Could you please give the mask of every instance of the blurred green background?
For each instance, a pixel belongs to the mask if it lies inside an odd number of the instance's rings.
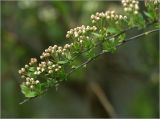
[[[2,77],[1,84],[1,117],[5,118],[14,117],[20,118],[29,117],[41,118],[64,117],[112,117],[116,115],[118,117],[126,117],[130,118],[139,117],[159,117],[158,113],[159,113],[158,105],[159,101],[158,91],[159,79],[159,64],[158,33],[154,33],[146,37],[140,38],[142,39],[132,41],[119,48],[116,53],[101,56],[88,65],[86,69],[82,69],[74,73],[67,82],[64,82],[57,91],[54,88],[44,95],[28,102],[22,105],[18,105],[24,98],[20,91],[19,85],[21,81],[17,71],[29,61],[31,57],[36,57],[38,58],[44,49],[48,48],[48,46],[56,44],[61,45],[68,42],[64,37],[68,29],[84,24],[90,24],[90,15],[98,11],[104,11],[112,9],[116,10],[117,12],[121,12],[122,10],[120,2],[94,1],[40,1],[25,0],[21,1],[2,1],[1,8],[2,22],[1,26],[2,32],[2,40],[1,77]],[[116,113],[113,115],[109,114],[105,109],[106,101],[106,97]],[[136,32],[132,31],[128,36]],[[101,98],[105,99],[104,104],[103,102]],[[143,9],[143,3],[141,3],[142,7]]]

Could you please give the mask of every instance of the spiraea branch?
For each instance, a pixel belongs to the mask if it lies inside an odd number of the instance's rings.
[[[55,46],[50,46],[46,49],[44,51],[41,55],[39,61],[35,58],[31,58],[30,62],[18,71],[23,81],[21,85],[20,85],[22,93],[24,94],[26,98],[21,104],[29,100],[46,93],[49,88],[53,86],[57,88],[58,85],[65,80],[67,80],[71,74],[73,72],[84,66],[85,66],[99,56],[105,53],[114,53],[118,47],[130,41],[151,33],[158,31],[160,26],[158,16],[158,6],[160,2],[159,0],[148,0],[145,4],[145,11],[140,12],[139,7],[139,0],[122,0],[122,6],[124,10],[122,14],[118,14],[113,9],[112,11],[100,12],[91,15],[91,25],[86,26],[84,25],[69,30],[66,35],[67,40],[71,42],[63,46],[53,45]],[[145,30],[148,26],[152,26],[152,30],[149,30],[126,39],[126,33],[132,29],[137,30]],[[75,61],[79,56],[83,56],[86,60],[80,64],[76,64]],[[97,54],[97,50],[100,45],[103,49]]]

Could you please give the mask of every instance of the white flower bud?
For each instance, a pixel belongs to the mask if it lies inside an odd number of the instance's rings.
[[[38,72],[40,69],[40,67],[37,67]]]
[[[52,63],[51,61],[48,61],[48,64],[49,66],[53,64]]]
[[[94,19],[94,15],[91,15],[91,19]]]
[[[50,67],[49,65],[48,69],[52,69],[51,65]]]
[[[127,3],[123,3],[123,6],[127,6]]]
[[[29,87],[32,89],[35,87],[32,85]]]
[[[53,70],[49,70],[48,73],[51,73],[49,74],[53,73]]]
[[[26,81],[30,81],[30,78],[28,77],[27,76]]]
[[[139,6],[137,5],[135,5],[135,10],[138,10],[139,8]]]
[[[37,75],[37,71],[35,71],[34,74]]]
[[[138,14],[138,11],[134,11],[134,14]]]
[[[129,6],[128,11],[132,11],[132,7],[131,9]]]
[[[122,17],[125,19],[127,19],[127,16]]]
[[[119,15],[119,19],[122,19],[124,17],[121,15]]]
[[[41,72],[45,71],[45,69],[43,68],[41,68]]]
[[[35,83],[38,84],[39,82],[39,80],[36,80]]]
[[[28,86],[29,84],[30,86],[30,82],[27,81],[25,84]]]
[[[37,71],[38,76],[41,72],[39,71]]]
[[[132,8],[133,6],[133,4],[128,5]]]
[[[23,79],[26,77],[23,75],[20,77]]]
[[[40,59],[43,59],[43,56],[40,56]]]
[[[57,45],[54,45],[53,48],[57,48]]]
[[[26,65],[25,64],[25,68],[28,68],[30,66]]]
[[[126,8],[125,6],[124,11],[126,11],[127,13],[128,9],[127,6]]]
[[[75,37],[78,37],[78,33],[76,32],[74,32]]]
[[[82,41],[84,40],[80,40],[80,43],[84,42]]]
[[[31,78],[30,77],[30,81],[33,81],[35,79]]]
[[[73,46],[73,43],[71,43],[70,46]]]
[[[94,19],[98,20],[101,18],[97,17]]]
[[[115,12],[116,11],[111,11],[111,14],[114,14]]]
[[[110,16],[108,15],[105,17],[108,19],[110,19]]]
[[[22,71],[20,70],[17,72],[20,74],[22,74]]]
[[[95,20],[92,20],[92,23],[95,23]]]
[[[25,70],[24,68],[21,68],[21,71],[22,73],[26,71]]]
[[[97,28],[96,26],[93,26],[93,29],[94,31],[98,29]]]

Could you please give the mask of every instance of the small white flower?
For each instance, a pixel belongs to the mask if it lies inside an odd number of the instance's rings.
[[[127,6],[126,8],[125,6],[124,11],[126,11],[127,13],[128,9]]]
[[[76,32],[74,32],[74,36],[77,37],[78,37],[78,33]]]
[[[138,14],[138,11],[134,11],[134,14]]]
[[[91,19],[94,19],[94,15],[91,15]]]
[[[30,66],[26,65],[25,64],[25,68],[28,68]]]
[[[36,80],[35,83],[38,84],[39,82],[39,80]]]
[[[49,74],[53,73],[53,70],[49,70],[48,73],[51,73]]]
[[[32,85],[29,87],[32,89],[35,87]]]
[[[80,44],[81,43],[84,41],[80,40]]]
[[[25,84],[28,86],[29,84],[30,86],[30,82],[27,81]]]

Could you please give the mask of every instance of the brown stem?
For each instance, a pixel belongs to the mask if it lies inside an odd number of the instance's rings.
[[[109,117],[113,118],[117,117],[114,109],[112,105],[105,94],[105,93],[102,88],[101,88],[99,84],[98,84],[93,81],[89,83],[91,84],[89,85],[94,94],[95,94],[104,108],[106,112],[109,116]]]

